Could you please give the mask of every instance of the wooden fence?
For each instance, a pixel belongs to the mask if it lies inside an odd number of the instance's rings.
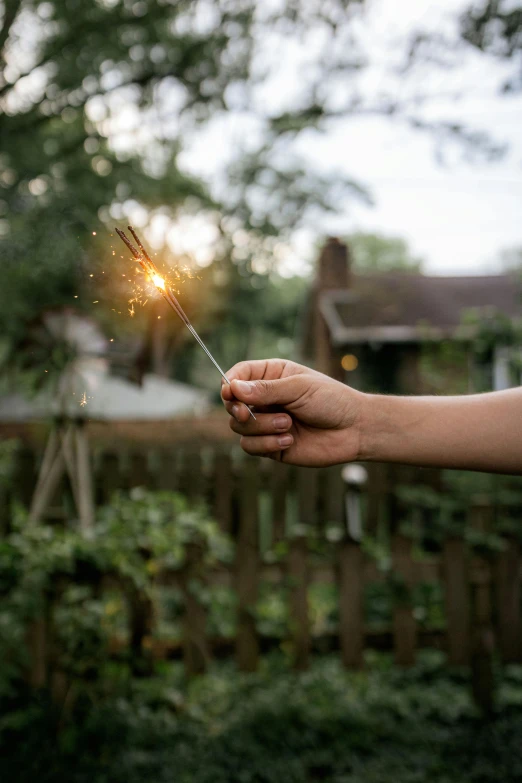
[[[183,653],[188,673],[203,671],[213,654],[232,644],[239,669],[252,672],[267,641],[257,630],[254,610],[261,582],[287,584],[289,619],[288,643],[296,669],[306,669],[314,647],[339,649],[344,667],[361,668],[365,648],[382,646],[392,648],[398,665],[413,665],[418,647],[433,646],[446,651],[449,664],[472,666],[475,697],[484,708],[492,704],[492,664],[495,654],[504,662],[522,661],[522,555],[517,536],[502,535],[502,547],[496,552],[471,547],[463,534],[450,534],[430,554],[417,543],[430,530],[425,511],[417,515],[419,540],[405,534],[402,523],[408,515],[395,490],[398,485],[417,483],[440,488],[438,475],[429,471],[373,465],[366,466],[368,478],[363,487],[344,483],[340,467],[318,470],[291,468],[272,461],[241,457],[230,449],[190,446],[173,449],[114,451],[104,450],[94,455],[96,503],[108,502],[113,490],[138,486],[181,491],[190,498],[204,497],[221,528],[236,540],[236,554],[233,566],[216,568],[204,575],[208,584],[229,584],[237,595],[237,626],[234,640],[207,638],[205,608],[186,586],[192,568],[197,566],[197,550],[192,553],[183,575],[168,572],[157,577],[160,583],[181,586],[185,600]],[[311,584],[323,581],[337,586],[338,627],[330,639],[317,639],[311,632],[308,597]],[[443,587],[445,626],[434,630],[421,629],[414,613],[410,594],[419,583],[436,583]],[[158,657],[174,654],[180,642],[151,639],[151,612],[137,595],[131,615],[130,642],[135,649],[145,648]],[[365,616],[365,590],[379,581],[394,584],[392,627],[377,632],[369,628]],[[484,494],[470,497],[467,513],[470,527],[482,534],[493,531],[499,508]],[[27,503],[35,480],[37,459],[28,449],[22,455],[12,492]],[[381,569],[356,535],[359,514],[365,535],[384,535],[389,544],[390,563]],[[311,529],[318,541],[330,537],[326,555],[309,546]],[[285,557],[274,563],[273,553],[281,541],[287,542]],[[64,515],[61,494],[53,510],[56,519]],[[515,521],[520,519],[521,508],[506,509]],[[336,544],[332,545],[332,530],[337,536]]]

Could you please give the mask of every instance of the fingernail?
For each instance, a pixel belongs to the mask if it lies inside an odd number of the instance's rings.
[[[288,425],[288,421],[286,417],[284,416],[280,416],[276,418],[275,417],[273,424],[275,429],[286,429]]]
[[[288,446],[292,443],[293,439],[291,435],[287,434],[283,435],[278,438],[278,445],[282,447],[284,447]]]
[[[242,381],[236,381],[236,387],[239,392],[244,395],[250,395],[253,391],[253,386],[250,382]]]
[[[233,417],[237,419],[237,418],[239,411],[239,406],[237,405],[233,405],[231,409],[231,410]]]

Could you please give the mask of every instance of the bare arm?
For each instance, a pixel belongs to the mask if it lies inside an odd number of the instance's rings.
[[[222,397],[231,418],[231,428],[241,436],[241,445],[247,453],[261,455],[298,465],[321,466],[357,460],[391,462],[446,468],[522,474],[522,388],[493,393],[455,397],[402,397],[363,394],[306,367],[282,360],[243,362],[230,369],[231,386],[223,386]],[[257,422],[251,419],[245,407],[240,402],[255,406]]]
[[[505,473],[522,473],[522,387],[505,391],[455,397],[402,397],[368,396],[363,417],[360,459],[387,462],[397,462],[417,465]]]

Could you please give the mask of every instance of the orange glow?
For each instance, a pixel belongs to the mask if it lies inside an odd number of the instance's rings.
[[[356,356],[352,354],[347,354],[342,357],[341,364],[345,371],[352,371],[356,369],[358,365],[358,360]]]
[[[165,290],[165,282],[163,278],[162,278],[157,274],[153,274],[151,279],[155,286],[160,289]]]

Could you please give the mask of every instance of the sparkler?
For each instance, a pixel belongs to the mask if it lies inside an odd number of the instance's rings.
[[[230,381],[202,340],[189,320],[175,295],[174,295],[167,282],[159,273],[154,263],[133,228],[128,225],[128,229],[132,235],[139,249],[136,248],[129,240],[123,231],[116,228],[116,232],[122,240],[143,269],[147,278],[153,283],[172,309],[174,310],[209,358],[226,383],[230,385]],[[246,406],[251,417],[256,421],[256,417],[250,408]]]

